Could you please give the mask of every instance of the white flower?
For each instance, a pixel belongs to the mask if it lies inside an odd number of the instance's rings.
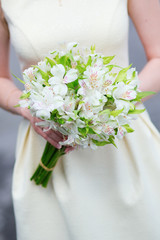
[[[114,84],[113,86],[114,80],[115,82],[115,78],[108,73],[106,73],[104,79],[103,80],[102,91],[104,94],[108,94],[112,95],[112,91],[115,86]]]
[[[123,125],[128,124],[130,123],[131,117],[129,116],[124,115],[126,114],[121,113],[120,115],[116,117],[117,122],[119,125]]]
[[[50,114],[53,110],[58,108],[62,106],[64,101],[62,97],[57,95],[54,95],[53,91],[51,87],[46,87],[42,90],[41,94],[37,94],[36,92],[32,92],[30,97],[32,101],[32,105],[31,107],[32,111],[35,111],[38,118],[39,117],[41,113],[41,115],[45,120],[48,115],[50,118]]]
[[[77,69],[70,69],[66,74],[64,78],[64,83],[66,83],[66,84],[74,81],[78,78],[77,71]]]
[[[78,43],[76,42],[71,42],[67,44],[67,51],[69,51],[78,46]]]
[[[66,84],[76,80],[78,76],[77,74],[77,70],[75,69],[71,69],[65,74],[65,69],[63,65],[61,64],[57,64],[51,69],[51,73],[54,75],[48,81],[51,86],[52,86],[55,93],[56,94],[58,94],[64,96],[67,94],[68,88]]]
[[[27,84],[28,83],[35,79],[33,67],[29,67],[29,68],[24,70],[23,75],[24,80]]]
[[[72,119],[76,119],[75,113],[74,112],[76,104],[76,100],[73,98],[69,96],[66,96],[64,100],[62,107],[61,105],[61,110],[66,114],[68,114],[66,115],[72,118]]]
[[[130,109],[130,102],[122,100],[117,100],[116,98],[115,102],[116,106],[116,110],[120,110],[123,109],[123,111],[126,115]]]
[[[42,71],[47,72],[51,70],[51,67],[49,63],[48,64],[46,59],[43,61],[38,62],[38,66]]]
[[[84,73],[84,79],[85,77],[84,81],[88,88],[91,89],[96,89],[101,90],[101,88],[103,81],[103,76],[105,72],[106,71],[102,70],[99,66],[94,67],[88,66],[85,72]]]
[[[50,111],[47,110],[47,109],[43,109],[41,110],[37,110],[36,112],[36,116],[37,118],[48,119],[50,118]]]
[[[124,82],[119,82],[117,85],[117,89],[114,90],[113,95],[115,99],[121,99],[130,100],[135,99],[137,94],[135,90],[132,90],[132,89],[130,85],[125,85]]]
[[[115,131],[113,130],[117,127],[117,123],[113,121],[108,121],[110,122],[103,123],[102,126],[102,131],[107,135],[113,135],[114,136],[115,135]]]
[[[119,125],[118,130],[116,137],[119,139],[122,139],[127,132],[127,131],[124,127],[120,126]]]
[[[23,100],[20,100],[19,103],[22,108],[28,108],[30,105],[30,101],[27,99]]]

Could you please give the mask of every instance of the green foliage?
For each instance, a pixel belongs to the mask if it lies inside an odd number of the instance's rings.
[[[127,130],[128,133],[134,132],[134,128],[133,130],[129,125],[130,124],[126,124],[122,126]]]
[[[144,112],[146,110],[144,109],[135,109],[133,110],[129,110],[128,114],[139,114]]]
[[[136,98],[133,100],[136,101],[140,102],[141,100],[142,99],[148,96],[156,94],[156,92],[150,91],[145,91],[141,92],[138,92]]]
[[[102,111],[98,114],[100,115],[105,114],[109,114],[109,116],[111,111],[108,109],[106,109]]]
[[[115,56],[116,55],[112,56],[109,56],[103,57],[103,64],[106,65],[110,63]],[[107,65],[107,67],[108,67],[108,66]]]
[[[112,144],[117,148],[117,144],[116,146],[114,139],[115,139],[115,137],[110,135],[108,141]]]
[[[57,109],[56,109],[52,111],[50,119],[54,121],[54,122],[58,122],[59,124],[63,124],[67,121],[66,120],[62,118],[62,117],[59,113]]]
[[[67,54],[65,55],[60,57],[58,61],[58,64],[62,64],[65,68],[66,70],[67,67],[71,68],[72,67],[71,64],[71,56],[73,55],[69,54],[71,55]]]
[[[31,94],[30,92],[26,93],[23,93],[20,97],[21,100],[29,98]]]
[[[20,104],[18,104],[13,106],[16,108],[17,107],[20,107]]]
[[[111,111],[110,114],[111,115],[114,117],[118,116],[121,112],[123,112],[124,109],[122,108],[123,109]]]
[[[92,61],[92,57],[90,56],[89,55],[88,60],[86,66],[87,68],[87,66],[91,66]]]
[[[119,71],[118,75],[115,80],[115,83],[122,81],[127,81],[127,72],[131,66],[130,64],[128,67],[124,68],[120,71]]]
[[[92,138],[92,142],[96,145],[99,146],[103,146],[107,144],[108,144],[112,143],[108,141],[100,141],[93,139]]]
[[[76,68],[79,72],[80,74],[84,74],[83,73],[86,69],[86,68],[80,65],[77,65]]]
[[[48,74],[42,70],[40,69],[41,68],[35,65],[32,65],[32,67],[37,68],[39,73],[40,73],[43,79],[47,82],[48,82],[49,78]]]
[[[77,78],[76,80],[67,84],[67,87],[71,89],[74,89],[76,93],[80,87],[78,80]]]
[[[92,47],[90,48],[91,50],[91,54],[94,54],[95,52],[95,44],[90,46]]]
[[[123,68],[117,65],[108,65],[106,66],[109,72],[115,67],[122,69],[123,69]]]
[[[51,59],[47,57],[45,58],[52,68],[54,65],[56,65],[55,61],[54,61]]]
[[[15,78],[23,84],[25,84],[25,81],[24,81],[17,77],[12,73],[11,73]]]

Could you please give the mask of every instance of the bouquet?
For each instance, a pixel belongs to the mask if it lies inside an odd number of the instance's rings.
[[[46,187],[53,170],[60,156],[65,154],[65,145],[85,148],[89,147],[93,149],[108,144],[112,144],[116,147],[115,139],[122,139],[123,136],[134,131],[130,125],[132,120],[136,119],[137,114],[142,113],[146,109],[136,109],[136,103],[142,101],[140,100],[154,92],[142,92],[138,89],[139,83],[137,71],[131,65],[124,68],[118,65],[111,63],[115,56],[105,56],[95,51],[95,46],[92,45],[90,48],[80,48],[77,42],[70,42],[64,49],[52,51],[41,61],[27,69],[23,73],[24,80],[18,79],[24,84],[25,88],[19,102],[19,107],[26,107],[31,110],[32,115],[42,119],[38,124],[46,128],[57,130],[67,137],[63,142],[58,142],[63,146],[59,150],[47,142],[39,165],[31,178],[37,184]]]

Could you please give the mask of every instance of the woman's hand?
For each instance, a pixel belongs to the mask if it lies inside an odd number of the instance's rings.
[[[21,114],[22,116],[30,121],[31,125],[36,132],[37,133],[42,136],[45,140],[49,142],[50,144],[59,149],[62,147],[59,143],[61,141],[62,141],[66,140],[63,134],[62,134],[58,131],[50,129],[51,130],[43,131],[43,128],[41,126],[37,126],[36,123],[43,121],[43,120],[40,119],[32,116],[29,110],[24,108],[21,108]],[[74,147],[68,146],[66,146],[65,154],[74,149]]]

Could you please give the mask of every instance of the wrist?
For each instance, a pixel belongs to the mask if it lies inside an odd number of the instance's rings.
[[[31,120],[32,116],[28,108],[24,108],[20,107],[20,115],[26,119],[30,121]]]

